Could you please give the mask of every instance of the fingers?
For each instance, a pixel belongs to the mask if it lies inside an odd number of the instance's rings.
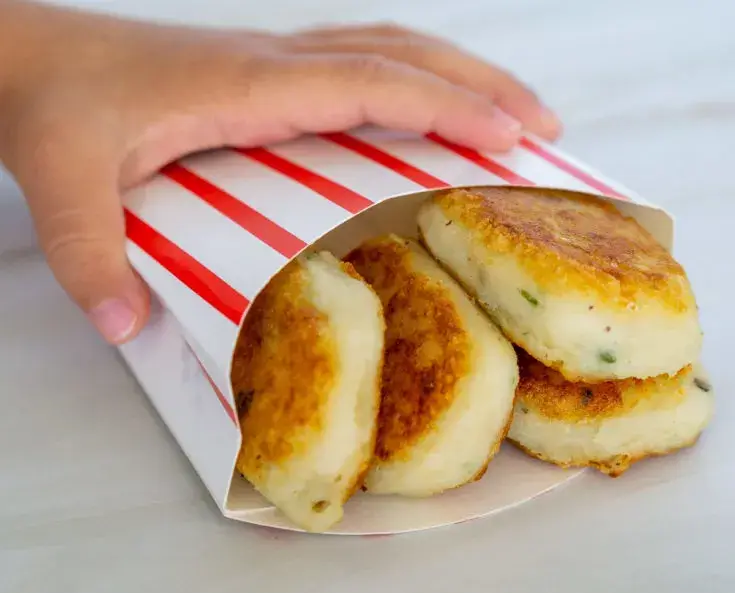
[[[303,29],[294,33],[294,36],[303,37],[310,37],[316,39],[331,39],[344,41],[346,37],[354,38],[359,37],[365,39],[377,39],[404,38],[409,36],[426,40],[437,40],[437,38],[413,29],[409,29],[393,22],[379,22],[370,24],[350,24],[335,26],[320,26]]]
[[[126,257],[124,222],[116,184],[117,174],[113,160],[103,160],[92,153],[77,148],[78,143],[59,143],[50,141],[34,150],[34,162],[20,164],[18,179],[25,192],[41,245],[51,269],[60,284],[87,315],[106,340],[114,344],[122,343],[135,336],[145,323],[149,307],[149,297],[146,287],[132,269]],[[60,159],[58,151],[70,149],[76,153]]]
[[[512,75],[446,42],[395,26],[383,25],[370,27],[356,27],[348,29],[320,29],[293,36],[289,41],[295,50],[307,53],[339,53],[380,55],[434,74],[486,97],[507,113],[518,120],[526,129],[547,139],[554,140],[561,134],[561,123],[554,113],[542,104],[534,93]]]
[[[524,128],[537,135],[550,141],[558,139],[562,132],[562,122],[555,113],[541,102],[538,96],[513,75],[501,69],[494,68],[494,72],[483,78],[478,77],[475,88],[479,92],[486,94],[495,93],[494,100],[498,107],[522,123]]]
[[[422,133],[435,132],[455,142],[483,150],[506,151],[516,144],[520,136],[520,125],[480,95],[428,72],[375,55],[325,55],[303,57],[277,61],[267,67],[268,76],[257,80],[250,77],[247,97],[238,112],[247,114],[247,120],[229,127],[240,132],[229,139],[234,143],[256,144],[278,141],[303,133],[335,131],[371,124],[387,128]]]

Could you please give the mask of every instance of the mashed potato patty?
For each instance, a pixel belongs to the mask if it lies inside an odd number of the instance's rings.
[[[612,476],[620,476],[632,463],[649,456],[666,454],[694,444],[710,420],[714,407],[712,387],[699,364],[688,366],[672,377],[664,376],[643,380],[631,379],[594,384],[572,383],[519,349],[520,380],[512,425],[508,436],[509,440],[534,457],[565,467],[576,466],[592,466]]]
[[[601,381],[673,374],[699,359],[702,340],[696,302],[684,270],[660,244],[633,219],[622,215],[614,206],[594,197],[572,192],[530,188],[484,188],[440,191],[424,204],[417,218],[423,240],[433,255],[463,283],[512,341],[571,380]]]
[[[386,324],[385,365],[375,460],[365,479],[367,492],[413,496],[426,496],[463,485],[482,476],[489,462],[497,452],[508,428],[518,377],[516,356],[512,346],[481,309],[477,307],[457,283],[416,242],[392,236],[369,240],[346,258],[375,290],[383,302]]]
[[[325,531],[343,517],[343,504],[359,486],[373,454],[376,433],[385,327],[380,301],[374,292],[348,264],[343,264],[327,253],[297,258],[273,279],[254,301],[244,323],[233,360],[232,382],[240,416],[242,444],[236,467],[249,482],[298,526],[309,531]]]

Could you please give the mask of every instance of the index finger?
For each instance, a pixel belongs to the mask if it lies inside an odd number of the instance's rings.
[[[434,132],[454,142],[482,150],[505,151],[513,147],[520,138],[520,124],[499,109],[487,98],[426,71],[376,55],[320,54],[277,60],[259,80],[249,80],[245,109],[249,124],[242,126],[237,141],[249,145],[283,140],[299,134],[336,131],[372,124],[387,128],[424,134]]]

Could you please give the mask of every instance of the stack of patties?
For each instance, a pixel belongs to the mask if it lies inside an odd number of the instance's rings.
[[[302,529],[324,532],[342,519],[345,502],[361,487],[371,493],[428,496],[466,484],[480,478],[506,436],[510,425],[518,379],[517,357],[512,345],[457,283],[418,243],[391,235],[370,240],[351,252],[343,263],[327,252],[298,257],[277,274],[255,299],[246,318],[235,349],[231,378],[240,420],[242,443],[236,465],[239,472],[267,499]]]
[[[684,270],[643,227],[601,199],[570,192],[528,188],[489,188],[441,191],[424,204],[417,218],[422,238],[429,250],[466,288],[519,350],[520,379],[509,439],[532,456],[563,466],[594,466],[611,475],[618,475],[636,460],[673,451],[694,443],[712,416],[713,404],[711,388],[698,366],[702,340],[696,303]]]

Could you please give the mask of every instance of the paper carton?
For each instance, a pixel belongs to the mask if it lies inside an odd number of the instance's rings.
[[[122,354],[225,516],[241,521],[287,529],[297,529],[248,485],[233,469],[241,439],[229,377],[231,358],[238,331],[248,306],[272,276],[304,248],[328,248],[339,258],[369,236],[389,232],[416,236],[415,211],[431,190],[453,186],[494,185],[542,186],[580,191],[608,197],[624,212],[637,218],[665,247],[671,249],[673,222],[665,212],[534,138],[526,137],[514,152],[501,156],[481,154],[432,135],[423,138],[370,129],[306,138],[273,147],[219,151],[190,157],[166,167],[156,178],[125,197],[129,258],[155,294],[151,322],[137,339],[121,348]],[[346,505],[344,519],[331,532],[346,534],[398,533],[455,523],[497,512],[528,500],[561,485],[580,473],[537,462],[505,446],[480,481],[432,498],[418,500],[358,494]]]

